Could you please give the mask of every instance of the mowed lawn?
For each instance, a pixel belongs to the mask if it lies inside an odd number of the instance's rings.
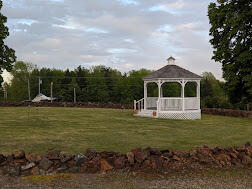
[[[202,116],[202,120],[174,120],[133,117],[133,110],[97,109],[75,108],[32,108],[24,107],[12,108],[0,107],[0,153],[6,154],[19,149],[23,149],[27,152],[44,153],[47,149],[52,148],[60,149],[64,152],[72,152],[70,153],[83,152],[87,148],[94,148],[99,151],[106,150],[111,150],[121,152],[126,152],[137,147],[145,147],[149,146],[164,149],[174,149],[187,150],[205,144],[211,146],[237,146],[242,145],[248,141],[252,142],[252,119],[205,115]]]

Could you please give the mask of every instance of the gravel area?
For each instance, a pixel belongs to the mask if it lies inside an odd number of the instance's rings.
[[[53,188],[57,189],[66,188],[79,188],[90,189],[94,188],[103,189],[119,189],[123,188],[130,189],[156,189],[185,188],[196,189],[200,188],[209,189],[225,188],[229,189],[248,189],[252,188],[252,169],[231,169],[223,170],[209,169],[211,170],[191,171],[183,171],[160,173],[152,173],[132,172],[128,173],[120,171],[100,174],[88,174],[68,175],[64,178],[52,176],[40,176],[36,181],[32,180],[35,177],[24,177],[18,178],[2,176],[0,178],[0,188],[3,189],[15,188],[24,189],[30,188],[34,189],[45,188],[49,189]],[[51,177],[55,179],[48,180]]]

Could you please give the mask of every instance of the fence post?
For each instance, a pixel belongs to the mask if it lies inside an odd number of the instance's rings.
[[[51,82],[51,104],[53,100],[53,82]]]
[[[134,110],[136,110],[136,100],[134,100]]]
[[[74,103],[76,103],[76,89],[74,87]]]

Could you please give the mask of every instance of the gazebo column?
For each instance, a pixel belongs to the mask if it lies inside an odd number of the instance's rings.
[[[161,92],[162,94],[162,86],[161,88],[162,83],[159,79],[158,84],[158,97],[161,98],[162,97]]]
[[[199,102],[198,105],[198,109],[200,109],[200,80],[198,80],[197,82],[196,80],[197,86],[197,98]]]
[[[184,95],[185,97],[184,93],[184,89],[186,82],[185,84],[184,78],[181,83],[181,87],[182,91],[181,94],[182,92],[182,111],[185,111],[185,102]]]
[[[159,111],[161,107],[160,106],[161,91],[162,86],[162,83],[159,79],[157,83],[158,85],[158,95],[157,108],[157,118],[159,115]]]
[[[148,109],[147,108],[147,86],[148,82],[144,81],[144,110]]]
[[[200,98],[200,81],[195,82],[197,83],[197,98]]]

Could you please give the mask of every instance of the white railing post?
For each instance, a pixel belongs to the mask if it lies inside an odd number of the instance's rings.
[[[136,110],[136,100],[134,100],[134,110]]]
[[[157,103],[157,111],[156,114],[158,118],[159,116],[159,98],[156,103]]]

